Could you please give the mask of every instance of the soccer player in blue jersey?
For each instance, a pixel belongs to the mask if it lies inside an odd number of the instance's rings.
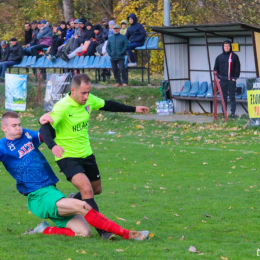
[[[45,158],[38,148],[42,142],[41,136],[38,131],[32,131],[28,129],[22,129],[21,122],[19,116],[16,112],[8,111],[3,114],[1,122],[1,129],[5,134],[5,138],[0,139],[0,159],[9,173],[16,181],[17,190],[22,194],[27,196],[27,206],[32,213],[41,218],[50,219],[57,225],[51,228],[45,220],[30,233],[42,233],[47,235],[51,234],[73,236],[82,236],[86,237],[91,235],[91,231],[88,223],[94,227],[109,232],[113,233],[127,239],[143,240],[149,236],[149,231],[130,231],[123,228],[93,209],[87,202],[67,197],[56,188],[56,183],[59,181]],[[43,116],[40,123],[44,123],[45,118]]]

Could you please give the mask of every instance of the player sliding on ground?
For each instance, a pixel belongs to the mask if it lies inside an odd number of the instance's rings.
[[[33,131],[26,129],[22,129],[21,122],[18,114],[12,111],[3,113],[1,124],[1,129],[5,134],[5,138],[0,139],[0,161],[2,161],[6,169],[16,181],[17,190],[22,194],[27,196],[27,205],[30,211],[37,216],[44,219],[50,219],[57,225],[51,228],[48,223],[44,221],[29,233],[42,233],[46,235],[57,234],[55,235],[78,236],[86,237],[91,235],[91,230],[88,223],[94,227],[120,236],[126,239],[143,240],[149,236],[149,231],[130,231],[123,228],[107,218],[92,208],[87,202],[71,198],[66,198],[56,187],[56,183],[59,181],[44,156],[38,149],[42,141],[38,131]]]
[[[85,201],[93,208],[97,211],[99,211],[98,207],[94,199],[94,195],[100,194],[102,190],[101,185],[100,173],[95,158],[90,145],[88,133],[89,119],[92,110],[101,110],[113,112],[130,112],[143,113],[147,114],[149,110],[147,107],[141,106],[134,107],[121,104],[117,102],[102,99],[95,96],[90,93],[91,89],[91,82],[89,76],[85,74],[79,74],[73,77],[71,85],[71,92],[67,94],[64,98],[56,103],[53,108],[52,113],[43,115],[40,120],[41,125],[40,132],[44,141],[51,150],[60,169],[66,176],[69,181],[80,191],[73,198]],[[103,231],[97,230],[102,239],[108,239],[112,238],[113,234],[104,233]],[[49,123],[43,124],[42,119],[44,118],[52,124],[52,127]]]

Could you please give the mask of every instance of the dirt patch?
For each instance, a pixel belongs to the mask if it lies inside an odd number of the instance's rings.
[[[130,96],[124,95],[120,95],[113,98],[116,99],[125,99],[129,97]]]

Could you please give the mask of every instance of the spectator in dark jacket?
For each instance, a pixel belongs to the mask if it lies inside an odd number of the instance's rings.
[[[39,39],[39,44],[31,48],[31,52],[32,56],[36,56],[38,59],[39,55],[39,51],[41,51],[45,48],[48,48],[52,43],[52,32],[50,26],[49,28],[49,24],[46,20],[42,20],[41,23],[41,28],[37,36],[38,41]]]
[[[127,48],[129,44],[127,38],[123,35],[119,33],[120,28],[118,25],[114,25],[113,30],[114,34],[110,37],[108,39],[106,48],[107,52],[111,59],[112,71],[113,69],[114,76],[117,83],[115,86],[118,87],[122,85],[122,81],[123,79],[123,86],[127,86],[128,81],[127,72],[125,66],[125,56]],[[122,80],[121,81],[120,72],[122,75]]]
[[[58,47],[62,45],[64,41],[63,37],[62,32],[63,31],[61,27],[59,27],[56,29],[56,33],[53,35],[52,40],[52,44],[48,53],[48,54],[47,58],[51,61],[54,61],[56,59],[55,55],[57,54],[58,48]]]
[[[38,41],[37,36],[39,31],[38,26],[38,25],[37,21],[32,21],[31,25],[32,27],[32,41],[26,46],[27,47],[23,49],[24,53],[24,55],[28,55],[29,56],[31,55],[31,51],[30,51],[32,47],[38,44]]]
[[[0,57],[0,62],[3,62],[7,61],[9,56],[10,50],[9,44],[7,44],[7,42],[3,40],[4,41],[1,41]]]
[[[108,25],[109,21],[108,18],[103,18],[102,20],[103,28],[104,26],[103,30],[103,34],[102,36],[105,42],[108,38],[109,28],[109,23]]]
[[[21,62],[23,55],[23,50],[21,45],[17,43],[17,39],[16,38],[12,38],[10,39],[11,45],[8,58],[7,61],[3,62],[0,63],[0,71],[1,75],[0,82],[4,82],[5,74],[6,70],[8,67],[12,67],[13,65],[18,64]]]
[[[30,43],[32,40],[32,30],[30,26],[30,23],[26,22],[24,26],[25,26],[25,45],[31,44]]]
[[[62,36],[63,40],[65,40],[67,31],[66,24],[66,22],[65,21],[61,21],[60,23],[60,27],[62,30]]]
[[[93,26],[91,22],[86,22],[85,25],[86,29],[83,33],[83,42],[88,41],[95,38],[95,34],[93,28]]]
[[[217,57],[215,62],[214,71],[216,71],[220,84],[224,99],[226,110],[227,108],[227,96],[229,95],[230,100],[231,104],[231,113],[230,117],[233,118],[235,117],[236,103],[235,97],[236,81],[238,77],[239,79],[240,73],[240,63],[238,55],[232,52],[232,46],[230,41],[226,40],[223,44],[222,49],[223,49],[223,53],[218,56]]]
[[[130,67],[137,66],[134,55],[132,51],[133,50],[137,47],[143,46],[145,41],[146,36],[146,32],[142,24],[138,23],[137,20],[136,15],[133,13],[127,17],[127,18],[130,24],[130,27],[127,28],[127,31],[125,35],[129,41],[130,43],[128,49],[128,54],[130,59],[130,63],[127,65]]]
[[[70,42],[70,51],[74,51],[76,49],[80,46],[83,42],[84,44],[83,35],[86,29],[85,25],[86,21],[86,19],[84,17],[79,19],[79,28],[77,30],[77,35],[75,35],[74,39],[73,37],[71,41]]]

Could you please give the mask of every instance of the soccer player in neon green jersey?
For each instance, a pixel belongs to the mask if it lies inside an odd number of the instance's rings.
[[[73,77],[71,87],[71,91],[61,100],[54,105],[49,121],[53,125],[47,124],[42,125],[40,131],[42,138],[55,156],[56,161],[59,166],[61,171],[65,174],[67,179],[80,191],[73,197],[85,201],[98,211],[98,207],[94,199],[94,195],[100,194],[102,190],[99,170],[89,142],[88,127],[90,114],[92,110],[102,110],[114,112],[130,112],[143,113],[147,114],[149,110],[147,107],[141,106],[134,107],[121,104],[117,102],[104,100],[90,94],[91,86],[90,78],[85,74],[79,74]],[[101,230],[97,230],[100,236],[104,239],[110,239],[113,235]]]

